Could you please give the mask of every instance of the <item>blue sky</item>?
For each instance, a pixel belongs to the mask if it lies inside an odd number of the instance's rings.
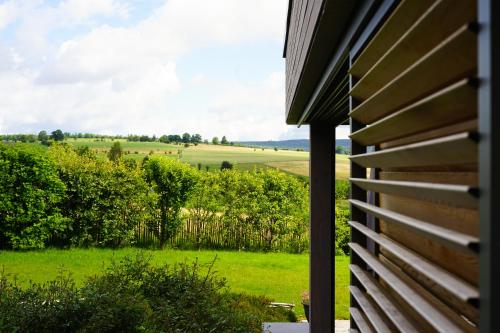
[[[0,1],[0,133],[27,133],[58,128],[72,132],[88,132],[108,134],[153,134],[197,132],[208,138],[225,135],[232,140],[257,140],[303,138],[308,137],[308,127],[298,128],[285,125],[284,106],[284,61],[281,57],[285,30],[287,0],[254,0],[250,3],[243,0],[14,0]],[[346,137],[343,129],[340,137]]]

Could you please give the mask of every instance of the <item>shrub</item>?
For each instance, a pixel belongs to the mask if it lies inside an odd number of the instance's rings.
[[[110,150],[107,155],[110,161],[117,162],[122,158],[123,154],[123,150],[119,141],[115,141],[117,142],[114,142]]]
[[[58,177],[56,167],[44,151],[35,147],[22,144],[10,145],[0,144],[0,241],[10,247],[17,249],[44,248],[52,235],[61,233],[68,229],[68,220],[62,216],[59,205],[64,195],[65,187]]]
[[[347,201],[341,201],[336,204],[335,211],[335,244],[336,254],[341,255],[349,255],[349,248],[348,244],[350,241],[350,228],[348,224],[350,213],[348,203]]]
[[[229,169],[233,169],[233,164],[228,161],[223,161],[221,164],[221,165],[220,169],[222,170]]]
[[[58,245],[87,246],[91,245],[115,247],[131,243],[134,239],[134,232],[137,225],[145,223],[153,218],[155,195],[148,190],[148,186],[143,178],[141,170],[134,166],[135,162],[115,163],[92,156],[80,156],[70,148],[59,146],[55,146],[49,150],[51,155],[56,162],[60,179],[64,182],[66,189],[65,195],[60,194],[63,199],[61,206],[65,216],[71,220],[71,229],[56,239]]]
[[[350,189],[350,185],[349,181],[345,180],[336,180],[335,183],[335,199],[338,200],[345,200],[349,199]]]
[[[157,157],[152,157],[146,162],[145,167],[146,177],[158,195],[157,206],[161,213],[161,220],[157,226],[152,230],[158,230],[160,243],[160,247],[163,247],[165,242],[174,236],[177,232],[181,223],[180,214],[181,209],[185,205],[191,194],[194,188],[198,174],[195,169],[188,165],[179,161],[167,158]]]
[[[0,331],[43,332],[227,332],[260,332],[262,321],[283,321],[296,319],[292,312],[286,310],[266,307],[270,300],[263,297],[231,294],[225,286],[225,280],[217,277],[212,273],[212,265],[202,268],[208,272],[202,275],[199,264],[153,267],[148,260],[139,255],[136,259],[125,258],[121,263],[114,263],[100,275],[89,279],[81,289],[76,288],[74,281],[68,274],[60,274],[56,280],[43,284],[33,284],[25,290],[20,289],[15,283],[11,283],[4,274],[0,274]]]

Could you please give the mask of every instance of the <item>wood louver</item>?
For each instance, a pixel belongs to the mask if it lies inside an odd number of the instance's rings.
[[[392,11],[360,52],[352,55],[350,69],[350,110],[352,150],[351,199],[351,281],[351,315],[354,328],[362,332],[479,332],[479,268],[478,158],[477,119],[478,115],[477,52],[477,4],[475,0],[436,0],[422,1],[402,0]]]

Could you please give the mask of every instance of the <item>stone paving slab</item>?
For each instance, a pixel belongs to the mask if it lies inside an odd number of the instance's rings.
[[[306,322],[299,323],[263,323],[263,333],[309,333],[309,324]],[[335,333],[349,333],[349,320],[335,320]]]

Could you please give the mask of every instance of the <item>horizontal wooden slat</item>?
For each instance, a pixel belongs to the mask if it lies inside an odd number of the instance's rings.
[[[419,331],[418,327],[413,323],[400,311],[399,307],[389,295],[379,287],[378,283],[374,282],[367,272],[358,266],[356,265],[349,265],[350,270],[366,290],[369,295],[385,314],[396,328],[403,332],[415,333]]]
[[[473,133],[466,132],[426,141],[364,154],[350,156],[351,161],[364,167],[384,168],[389,167],[395,168],[400,167],[437,166],[460,165],[477,163],[477,152],[476,135]]]
[[[479,239],[471,236],[438,226],[407,216],[357,200],[350,199],[349,202],[354,206],[368,213],[372,214],[376,217],[390,223],[394,223],[409,228],[415,232],[421,234],[427,238],[433,239],[458,250],[474,253],[478,251]]]
[[[476,4],[474,0],[439,0],[430,7],[397,42],[393,44],[390,48],[357,83],[351,90],[351,96],[362,102],[426,54],[446,38],[456,31],[459,27],[467,23],[474,21],[476,16]]]
[[[352,318],[355,322],[358,327],[360,332],[363,333],[372,333],[373,331],[363,315],[359,309],[350,306],[349,311]]]
[[[366,146],[378,144],[392,140],[445,126],[467,120],[477,116],[477,91],[474,80],[465,79],[456,83],[394,113],[350,135],[351,140]]]
[[[457,323],[468,331],[474,331],[474,327],[471,327],[471,323],[478,324],[479,320],[479,310],[476,304],[472,304],[461,301],[442,289],[432,281],[427,279],[422,275],[415,271],[411,266],[404,263],[383,247],[380,247],[380,251],[378,258],[385,264],[391,263],[392,268],[398,268],[392,270],[407,283],[419,290],[419,292],[429,300],[437,305],[443,312]],[[468,318],[466,323],[463,318]]]
[[[402,181],[378,180],[356,178],[350,178],[350,181],[359,187],[365,190],[393,195],[408,197],[432,202],[442,204],[451,205],[466,208],[477,208],[478,202],[477,198],[479,189],[465,185],[456,185]]]
[[[454,81],[474,74],[477,66],[477,41],[476,34],[471,26],[465,25],[421,59],[399,75],[348,114],[363,124],[369,124],[383,117],[397,109],[415,102]]]
[[[393,331],[385,322],[386,318],[382,317],[378,310],[373,306],[362,291],[358,287],[354,286],[350,286],[350,292],[365,314],[372,326],[375,331],[381,333],[385,333]]]
[[[401,280],[401,279],[381,263],[378,259],[357,243],[349,243],[349,245],[354,252],[384,280],[391,289],[395,292],[424,319],[439,332],[462,332],[461,328],[440,312],[418,293]]]
[[[358,222],[350,221],[349,224],[354,228],[361,232],[381,246],[382,246],[393,255],[406,264],[411,266],[413,270],[424,276],[452,295],[463,302],[476,303],[479,297],[479,290],[466,282],[429,261],[424,258],[387,237],[375,232]]]
[[[350,70],[350,74],[358,78],[362,77],[382,56],[405,32],[429,7],[435,0],[421,0],[417,1],[411,0],[403,0],[394,10],[392,14],[388,18],[383,25],[367,45],[355,61]]]

